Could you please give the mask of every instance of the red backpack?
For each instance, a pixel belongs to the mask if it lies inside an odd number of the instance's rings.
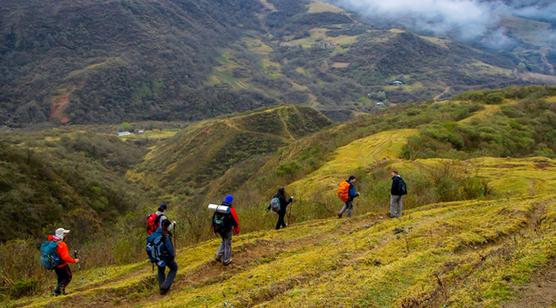
[[[150,235],[155,232],[158,228],[160,224],[160,218],[162,215],[163,214],[159,215],[155,213],[152,214],[147,217],[147,234]]]

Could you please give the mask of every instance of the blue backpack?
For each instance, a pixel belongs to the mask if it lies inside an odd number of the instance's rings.
[[[56,266],[60,265],[62,262],[57,252],[58,243],[54,241],[46,241],[41,244],[40,249],[40,260],[41,264],[45,269],[52,270],[56,268]]]
[[[147,238],[146,251],[148,256],[151,263],[156,263],[158,266],[163,267],[166,265],[164,260],[167,255],[167,249],[164,242],[164,237],[159,233],[154,233]]]

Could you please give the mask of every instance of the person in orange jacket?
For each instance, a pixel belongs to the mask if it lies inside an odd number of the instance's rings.
[[[213,229],[214,233],[220,235],[222,242],[217,251],[215,258],[217,262],[221,262],[225,266],[231,264],[232,260],[232,236],[240,234],[240,227],[238,215],[233,207],[234,198],[229,193],[221,204],[230,208],[229,214],[221,214],[216,212],[213,216]]]
[[[63,228],[58,228],[53,235],[49,235],[48,238],[49,241],[54,241],[58,243],[57,249],[57,253],[61,261],[61,263],[55,268],[55,272],[57,276],[57,286],[52,293],[56,296],[65,294],[65,289],[72,279],[72,273],[69,264],[79,263],[80,259],[71,257],[67,244],[64,241],[70,231]]]

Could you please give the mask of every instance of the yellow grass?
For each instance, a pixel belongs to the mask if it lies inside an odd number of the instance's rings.
[[[319,1],[312,1],[309,5],[308,13],[316,13],[327,12],[340,13],[344,12],[342,9],[334,5]]]
[[[301,196],[307,193],[315,191],[330,191],[334,192],[334,189],[342,178],[346,177],[355,170],[371,166],[376,163],[382,160],[389,160],[398,158],[402,148],[405,144],[408,137],[417,133],[417,131],[412,129],[403,129],[383,132],[364,138],[355,141],[338,149],[332,159],[326,163],[320,168],[306,177],[289,185],[289,189]]]

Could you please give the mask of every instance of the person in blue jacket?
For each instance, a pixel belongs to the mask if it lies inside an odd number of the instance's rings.
[[[347,211],[347,216],[350,217],[352,216],[353,208],[353,200],[359,196],[359,192],[357,192],[355,185],[354,185],[356,181],[356,177],[352,175],[346,181],[350,184],[349,188],[348,197],[347,203],[346,201],[344,205],[338,214],[338,218],[342,218],[343,214]]]
[[[177,274],[178,266],[175,260],[175,248],[173,244],[172,237],[172,233],[168,230],[171,228],[172,222],[168,220],[163,220],[160,226],[154,234],[150,236],[155,237],[162,236],[163,238],[164,250],[162,260],[163,262],[157,264],[158,269],[158,273],[157,277],[159,285],[160,293],[161,295],[165,295],[169,290]],[[166,276],[166,267],[170,270]]]

